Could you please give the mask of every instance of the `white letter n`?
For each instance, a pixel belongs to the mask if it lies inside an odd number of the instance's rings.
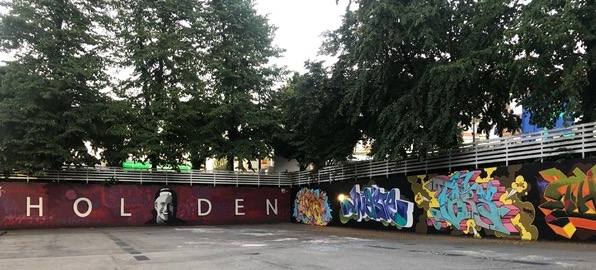
[[[267,205],[266,209],[267,215],[270,215],[270,208],[276,216],[277,215],[278,215],[277,199],[274,200],[274,207],[271,203],[269,199],[267,199],[266,202]]]

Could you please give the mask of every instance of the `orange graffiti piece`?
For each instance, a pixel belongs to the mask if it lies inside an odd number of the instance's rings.
[[[596,165],[585,173],[580,168],[575,168],[572,175],[568,176],[559,170],[554,168],[539,172],[543,180],[549,183],[544,192],[545,202],[539,206],[540,210],[544,213],[546,221],[549,227],[557,234],[567,238],[572,238],[576,232],[578,228],[586,230],[596,234],[596,210],[595,206],[596,198]]]

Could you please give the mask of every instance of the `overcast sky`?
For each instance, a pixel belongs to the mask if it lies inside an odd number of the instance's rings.
[[[338,5],[335,0],[255,0],[257,11],[263,15],[267,15],[270,23],[278,28],[276,32],[274,43],[277,46],[285,50],[282,57],[274,61],[274,63],[282,66],[286,66],[290,70],[304,72],[304,62],[307,60],[322,60],[333,61],[333,59],[328,57],[318,56],[318,52],[324,37],[320,36],[324,31],[334,30],[340,26],[345,7],[348,1],[341,1]]]

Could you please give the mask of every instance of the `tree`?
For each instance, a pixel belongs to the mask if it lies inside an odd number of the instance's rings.
[[[208,113],[208,124],[204,127],[212,131],[218,136],[214,141],[212,151],[216,158],[227,158],[227,165],[229,170],[233,170],[235,157],[242,164],[242,160],[263,158],[271,153],[271,133],[277,126],[277,116],[271,103],[273,82],[279,74],[279,69],[268,65],[269,58],[278,56],[280,51],[271,45],[274,28],[267,23],[266,18],[257,14],[252,0],[212,0],[207,2],[207,26],[209,43],[206,64],[209,76],[207,81],[206,90],[209,94],[212,107]]]
[[[512,86],[514,97],[518,98],[526,108],[532,112],[533,121],[544,126],[551,126],[560,113],[565,113],[572,118],[580,118],[584,122],[596,121],[596,3],[592,1],[581,0],[573,1],[556,1],[534,0],[520,8],[521,14],[507,35],[511,41],[510,48],[517,59],[511,61],[515,64],[515,77]]]
[[[104,72],[105,60],[101,55],[108,43],[105,36],[101,34],[110,22],[105,9],[106,5],[105,1],[62,1],[23,0],[21,1],[2,1],[1,6],[9,11],[0,18],[0,46],[4,52],[14,52],[14,59],[1,68],[0,83],[0,162],[5,172],[14,170],[33,171],[50,168],[58,168],[64,165],[93,165],[99,161],[88,153],[85,142],[96,138],[98,115],[107,99],[99,92],[107,85],[108,77]]]
[[[350,124],[349,119],[338,113],[343,93],[339,85],[334,85],[334,81],[329,78],[329,74],[323,67],[321,62],[306,62],[307,71],[304,75],[295,74],[291,80],[281,93],[279,99],[282,116],[282,128],[276,136],[275,152],[289,158],[294,158],[299,162],[301,169],[305,169],[308,165],[313,164],[315,169],[338,162],[345,161],[351,154],[356,143],[361,137],[359,130]]]
[[[502,63],[502,59],[513,59],[509,51],[502,49],[505,41],[504,32],[516,17],[518,6],[501,1],[476,1],[472,0],[454,1],[443,0],[429,1],[405,1],[381,0],[377,1],[351,1],[358,6],[355,10],[347,7],[342,26],[329,35],[324,49],[329,53],[337,56],[338,60],[333,69],[333,78],[341,82],[345,91],[341,111],[351,117],[353,123],[364,123],[361,127],[365,134],[373,139],[373,153],[380,158],[404,156],[409,150],[424,156],[427,151],[458,146],[461,141],[462,130],[470,128],[473,118],[480,118],[479,131],[489,131],[495,126],[498,133],[515,130],[520,120],[507,107],[510,101],[508,83],[511,75],[509,62]]]
[[[186,161],[185,154],[200,155],[197,151],[205,150],[190,145],[193,138],[192,145],[200,145],[201,137],[189,137],[189,131],[194,130],[193,125],[200,125],[203,116],[195,112],[202,111],[205,100],[203,77],[205,73],[204,57],[207,46],[204,6],[197,0],[140,0],[120,2],[118,6],[118,36],[122,43],[122,51],[121,62],[123,67],[130,67],[134,70],[132,76],[121,84],[119,95],[126,99],[131,108],[128,114],[129,119],[127,131],[131,153],[137,159],[150,161],[154,169],[159,165],[170,165],[175,168]]]

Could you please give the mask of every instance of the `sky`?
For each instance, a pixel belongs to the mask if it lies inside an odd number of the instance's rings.
[[[334,30],[340,26],[346,5],[348,1],[339,1],[338,5],[335,0],[255,0],[257,12],[268,17],[270,24],[275,25],[277,29],[274,40],[274,45],[285,50],[282,57],[274,60],[273,63],[281,66],[285,66],[292,71],[304,72],[304,62],[307,60],[326,60],[328,65],[335,60],[331,57],[318,55],[319,49],[323,40],[322,32]]]

